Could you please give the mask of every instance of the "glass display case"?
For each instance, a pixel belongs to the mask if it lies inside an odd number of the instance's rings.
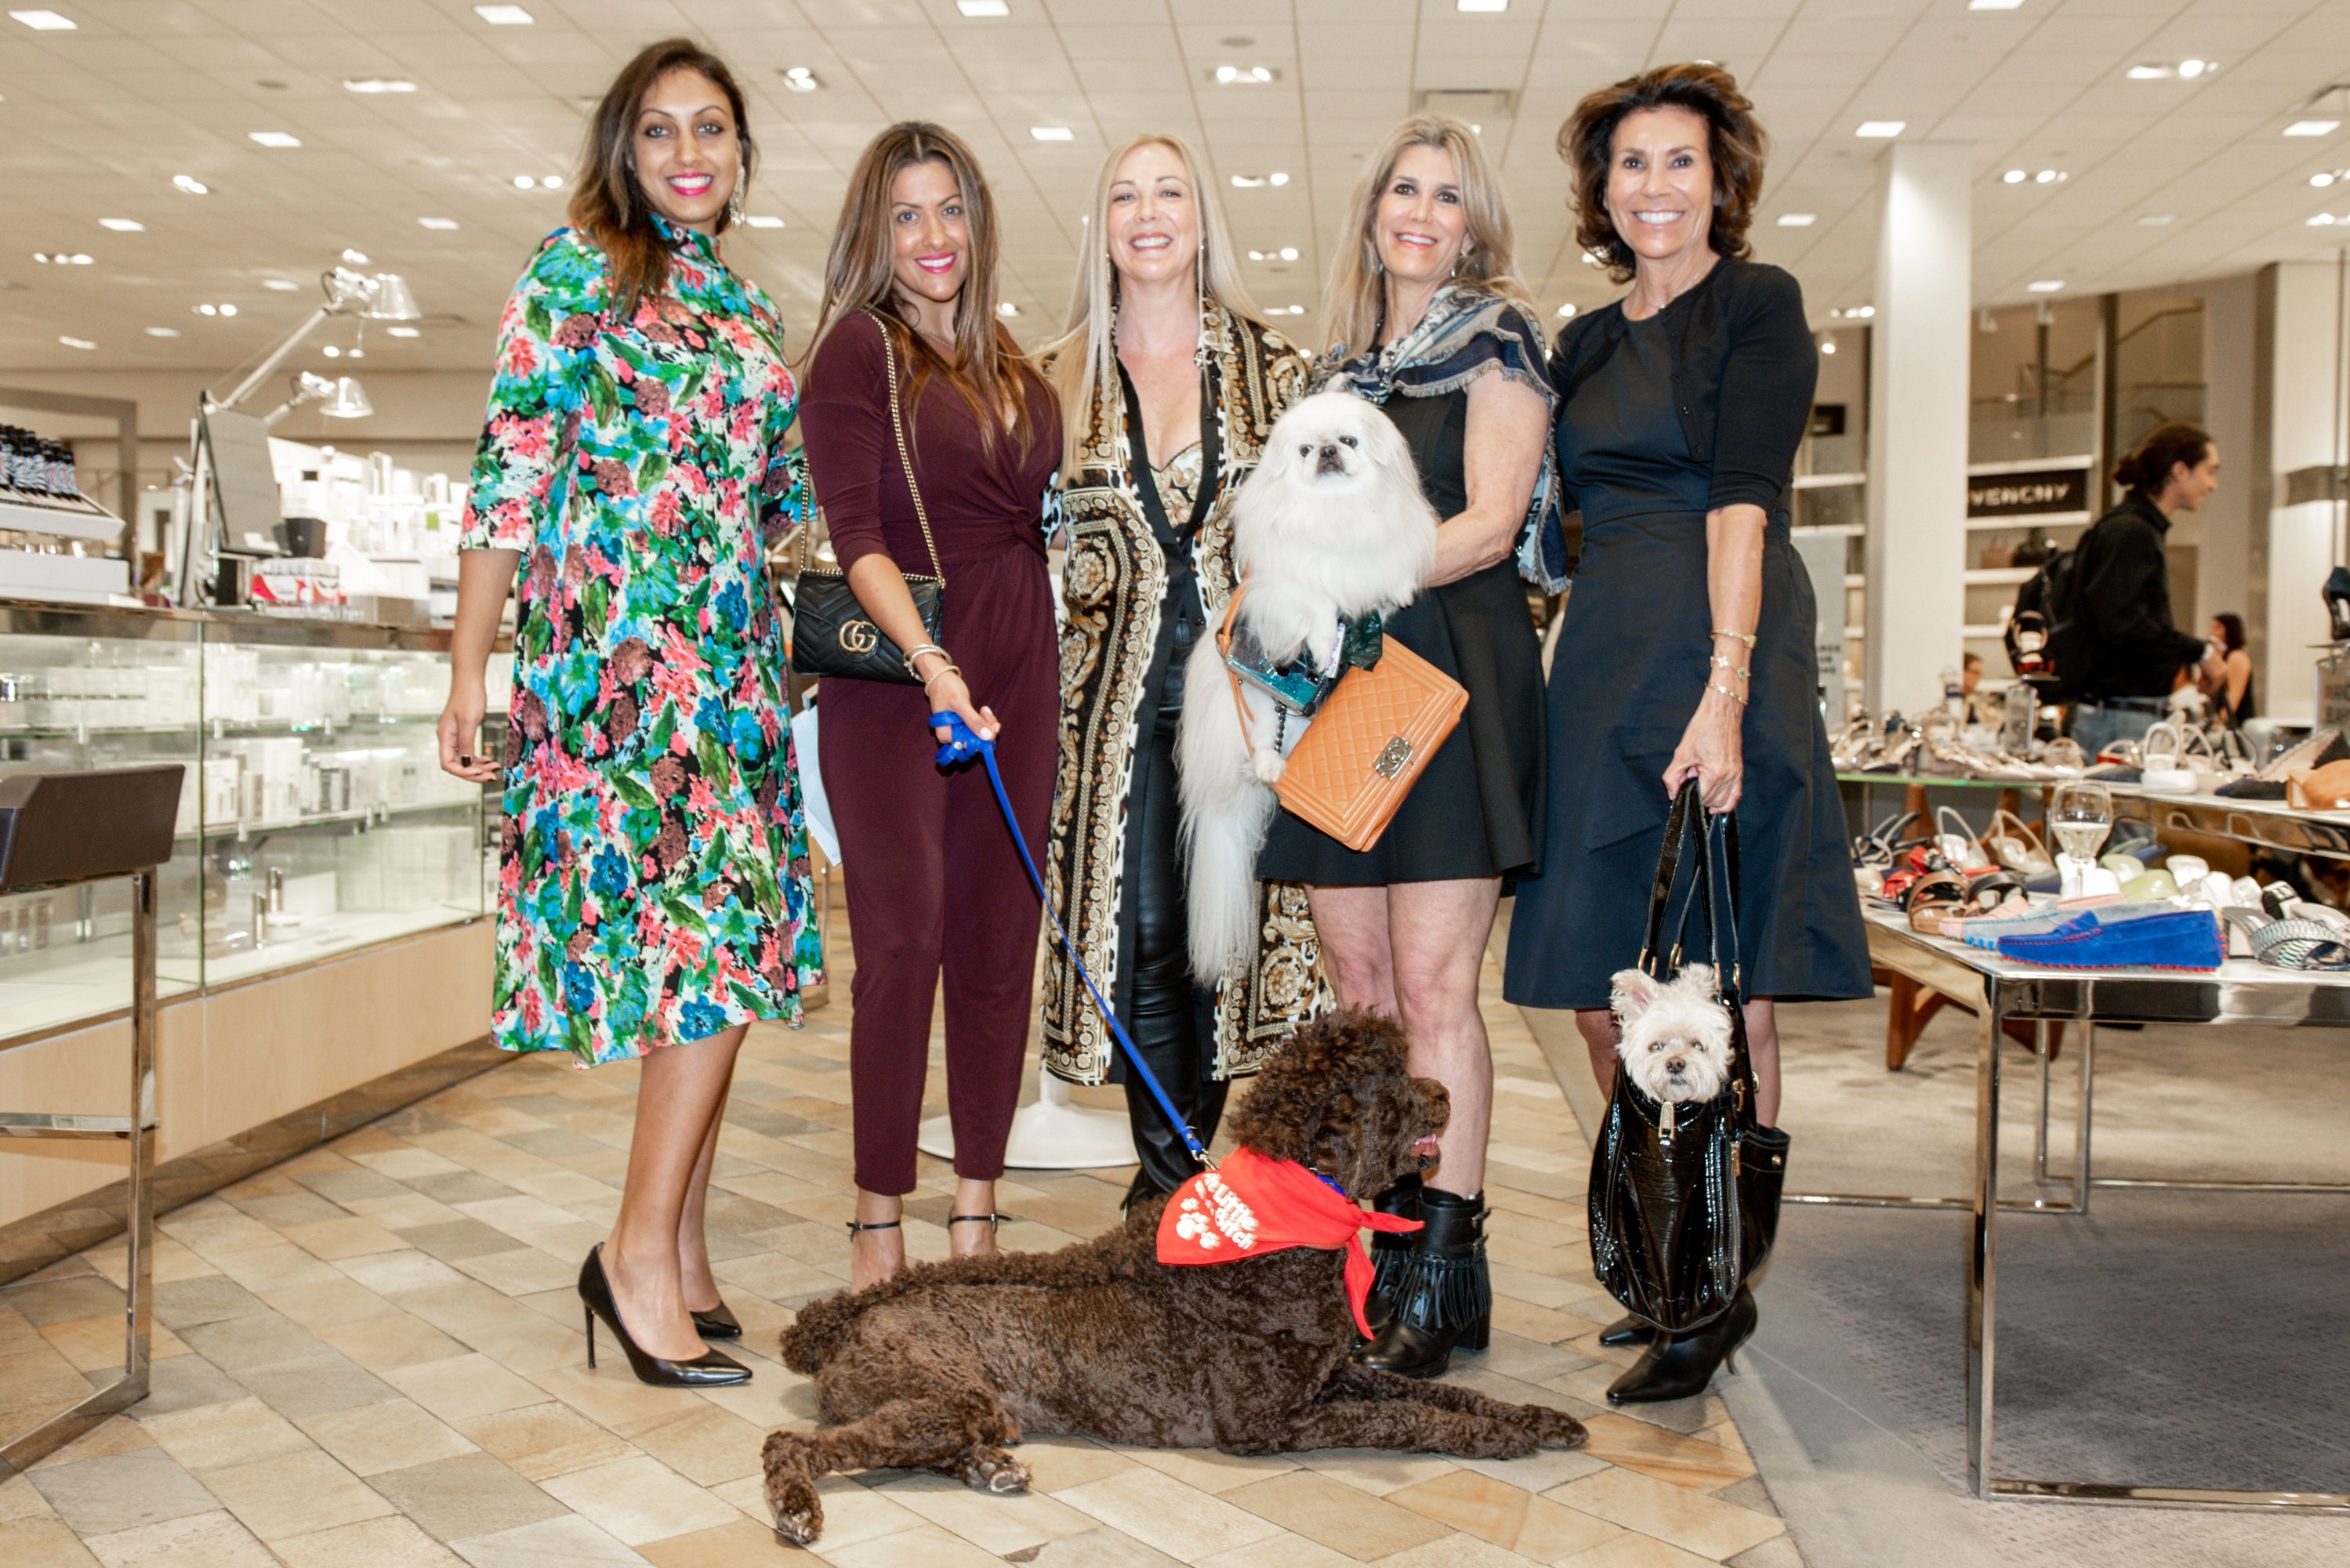
[[[159,999],[234,983],[484,915],[491,907],[497,847],[496,794],[440,771],[433,732],[449,684],[447,632],[308,621],[231,611],[78,608],[0,603],[0,774],[178,762],[186,765],[173,859],[159,879]],[[0,898],[0,1039],[48,1031],[128,1007],[130,915],[128,885]],[[503,653],[492,664],[493,707],[503,711],[510,662]]]

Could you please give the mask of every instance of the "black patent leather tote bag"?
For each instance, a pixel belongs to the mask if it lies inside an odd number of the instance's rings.
[[[1686,782],[1669,811],[1639,967],[1662,981],[1678,974],[1685,953],[1711,959],[1721,1001],[1731,1017],[1733,1061],[1722,1092],[1708,1102],[1676,1106],[1672,1117],[1619,1069],[1594,1151],[1588,1194],[1590,1247],[1597,1277],[1628,1313],[1670,1334],[1702,1328],[1728,1311],[1743,1282],[1762,1264],[1775,1238],[1789,1146],[1788,1135],[1756,1121],[1755,1089],[1741,1004],[1743,998],[1736,934],[1737,843],[1734,817],[1704,812],[1696,781]],[[1691,922],[1700,924],[1696,944],[1687,943]]]

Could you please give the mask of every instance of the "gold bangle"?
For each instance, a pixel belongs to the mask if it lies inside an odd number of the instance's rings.
[[[1750,650],[1756,645],[1756,635],[1750,633],[1742,633],[1725,628],[1711,628],[1711,635],[1717,637],[1726,636],[1737,639]]]
[[[1743,709],[1747,705],[1747,699],[1730,688],[1720,683],[1709,681],[1708,686],[1709,691],[1719,692],[1730,698]]]
[[[1711,659],[1712,665],[1722,670],[1731,671],[1742,680],[1751,679],[1751,669],[1733,667],[1728,659],[1719,655],[1712,655]]]
[[[960,666],[950,662],[922,681],[922,689],[927,696],[932,683],[937,680],[948,674],[961,675]]]

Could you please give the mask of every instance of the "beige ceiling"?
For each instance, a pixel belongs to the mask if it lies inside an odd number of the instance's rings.
[[[2288,140],[2281,132],[2328,85],[2350,79],[2350,4],[2343,0],[2025,0],[2013,11],[1972,11],[1960,0],[1511,0],[1502,15],[1460,14],[1452,0],[1010,0],[1009,18],[965,18],[951,0],[528,0],[535,26],[490,26],[457,0],[51,0],[78,28],[42,33],[0,18],[0,369],[167,369],[224,374],[288,330],[313,299],[311,279],[348,245],[407,275],[429,318],[418,340],[366,339],[369,370],[481,367],[499,304],[533,241],[560,220],[562,192],[515,188],[515,176],[570,172],[584,107],[634,47],[671,32],[699,35],[734,64],[766,159],[751,205],[787,225],[730,237],[730,254],[804,325],[846,172],[864,140],[889,118],[934,118],[969,137],[995,183],[1007,233],[1006,289],[1032,341],[1063,313],[1078,226],[1104,148],[1139,130],[1175,130],[1201,146],[1220,178],[1287,171],[1286,186],[1222,190],[1243,246],[1302,257],[1251,268],[1263,304],[1314,307],[1336,223],[1365,151],[1427,90],[1490,88],[1515,96],[1514,112],[1481,120],[1513,198],[1523,273],[1546,306],[1612,296],[1573,246],[1554,133],[1580,94],[1654,62],[1711,57],[1747,83],[1776,140],[1757,245],[1802,277],[1816,319],[1869,298],[1879,143],[1853,135],[1862,119],[1905,119],[1904,136],[1974,144],[1977,297],[2013,302],[2033,279],[2063,279],[2067,296],[2239,272],[2272,260],[2330,254],[2350,230],[2308,227],[2313,213],[2350,214],[2350,182],[2314,191],[2310,174],[2350,164],[2350,134]],[[2216,58],[2218,72],[2195,82],[2126,80],[2129,65]],[[414,94],[359,96],[340,84],[367,77],[414,80]],[[1273,68],[1269,86],[1216,86],[1224,64]],[[2060,184],[2003,183],[2016,167],[2066,171]],[[88,253],[90,266],[36,265],[35,250]],[[294,362],[325,369],[315,346],[352,340],[338,324]],[[782,70],[814,69],[820,91],[785,91]],[[301,147],[268,151],[251,131],[290,132]],[[1068,125],[1073,141],[1037,142],[1032,125]],[[200,302],[235,304],[234,319],[192,314]],[[1784,212],[1816,213],[1811,228],[1776,227]],[[204,197],[174,190],[180,173],[208,184]],[[109,233],[105,217],[135,219],[144,233]]]

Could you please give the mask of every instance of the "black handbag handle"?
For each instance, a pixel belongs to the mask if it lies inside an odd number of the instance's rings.
[[[1738,836],[1734,814],[1704,812],[1699,781],[1692,775],[1677,794],[1668,816],[1657,875],[1651,889],[1648,922],[1638,967],[1658,980],[1668,980],[1679,970],[1689,920],[1701,906],[1704,911],[1706,949],[1723,1002],[1732,1014],[1733,1079],[1742,1088],[1737,1117],[1742,1126],[1753,1125],[1759,1088],[1753,1075],[1743,1018],[1742,958],[1739,944],[1736,912],[1741,880]],[[1696,854],[1686,857],[1691,869],[1686,895],[1677,899],[1687,843],[1693,831],[1698,840]],[[1669,931],[1673,941],[1669,952],[1661,950]]]
[[[1687,915],[1671,926],[1677,943],[1674,954],[1659,968],[1659,952],[1667,927],[1667,913],[1679,879],[1681,854],[1690,818],[1700,798],[1700,785],[1692,775],[1676,794],[1669,812],[1657,873],[1652,885],[1647,926],[1638,968],[1660,979],[1679,966],[1678,940]]]

